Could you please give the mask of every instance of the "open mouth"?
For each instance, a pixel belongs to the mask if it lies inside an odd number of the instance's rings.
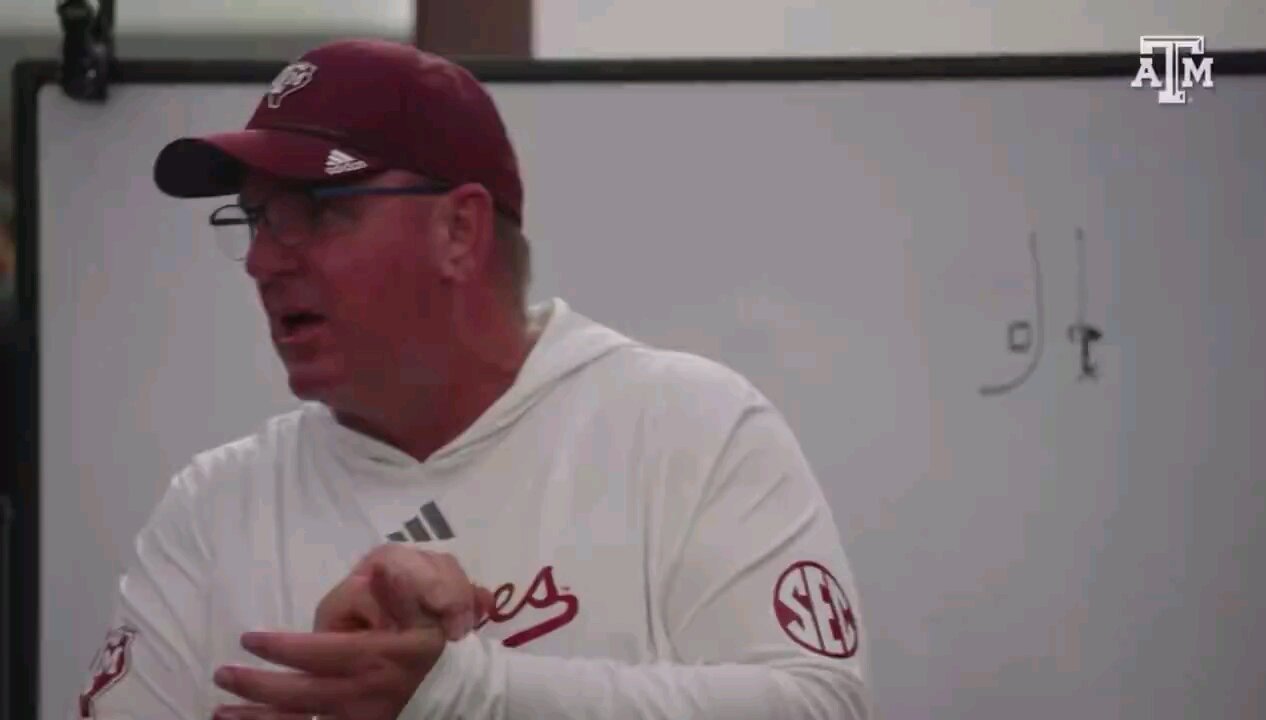
[[[325,318],[319,314],[307,311],[298,311],[285,314],[280,318],[281,327],[285,336],[293,336],[305,331],[311,329],[324,322]]]

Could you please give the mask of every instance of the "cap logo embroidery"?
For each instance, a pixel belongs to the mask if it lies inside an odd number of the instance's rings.
[[[335,149],[330,151],[325,163],[325,171],[327,175],[333,175],[356,171],[368,167],[367,163],[351,156],[339,150]]]
[[[267,96],[268,106],[273,109],[279,108],[284,98],[294,92],[308,85],[311,81],[317,69],[314,64],[304,61],[289,64],[272,82]]]

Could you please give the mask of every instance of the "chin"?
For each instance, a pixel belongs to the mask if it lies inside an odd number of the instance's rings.
[[[289,389],[298,398],[305,401],[328,402],[337,395],[338,388],[344,385],[342,381],[341,373],[318,367],[303,366],[299,367],[287,367]]]

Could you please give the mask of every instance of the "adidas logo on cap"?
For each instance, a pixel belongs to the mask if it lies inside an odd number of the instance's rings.
[[[367,167],[367,163],[351,156],[339,150],[335,149],[329,153],[325,163],[325,171],[327,175],[335,175],[355,171]]]

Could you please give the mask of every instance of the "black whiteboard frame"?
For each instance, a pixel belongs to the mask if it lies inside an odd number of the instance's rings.
[[[15,370],[3,381],[8,384],[7,433],[0,433],[9,467],[0,467],[0,497],[9,497],[16,511],[10,531],[9,565],[9,598],[0,597],[0,608],[6,609],[14,638],[0,638],[1,670],[8,668],[8,678],[1,678],[0,718],[39,718],[40,622],[40,504],[39,241],[38,94],[44,86],[59,83],[59,63],[51,60],[26,60],[14,67],[13,149],[16,201],[16,327],[6,363]],[[1124,83],[1137,72],[1139,55],[1124,53],[1092,54],[860,58],[552,60],[468,60],[461,63],[487,83],[687,83],[833,81],[922,81],[1097,78],[1120,77]],[[113,63],[110,84],[267,84],[284,66],[286,61],[162,61],[126,60]],[[1217,76],[1266,75],[1266,50],[1211,52]]]

